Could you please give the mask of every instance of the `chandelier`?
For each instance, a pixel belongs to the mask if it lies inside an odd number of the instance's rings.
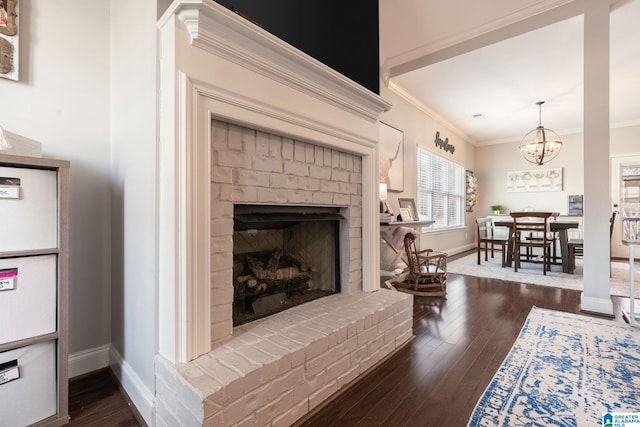
[[[562,146],[562,142],[557,134],[553,130],[543,127],[541,121],[541,107],[544,101],[540,101],[536,103],[539,107],[539,123],[537,127],[525,135],[520,145],[520,149],[521,153],[526,160],[537,165],[541,165],[555,158],[559,153]]]

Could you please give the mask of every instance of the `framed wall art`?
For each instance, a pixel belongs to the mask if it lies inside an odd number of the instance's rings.
[[[549,169],[540,169],[517,171],[507,172],[507,192],[532,192],[555,191],[562,191],[562,168],[553,168]]]
[[[7,78],[13,80],[18,80],[18,0],[0,0],[0,77]]]
[[[401,192],[404,190],[404,162],[403,153],[404,137],[402,131],[380,121],[379,148],[379,160],[380,182],[387,184],[388,191]]]
[[[409,213],[411,220],[415,221],[419,220],[419,215],[416,206],[415,200],[411,198],[399,198],[398,201],[400,209],[407,209]],[[403,214],[403,221],[407,221],[405,220]]]

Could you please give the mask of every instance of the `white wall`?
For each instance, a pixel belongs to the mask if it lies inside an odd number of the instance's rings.
[[[393,104],[389,111],[381,115],[379,120],[404,131],[404,191],[400,193],[388,192],[388,200],[395,212],[399,212],[397,201],[399,197],[406,198],[416,198],[417,190],[416,160],[417,145],[421,145],[437,154],[463,165],[468,170],[475,170],[475,148],[459,133],[455,129],[437,121],[423,110],[419,109],[402,96],[387,87],[381,81],[381,96]],[[465,217],[466,226],[460,229],[444,231],[426,232],[421,238],[421,246],[454,253],[466,249],[471,245],[475,245],[475,213],[467,213]],[[438,130],[442,139],[449,138],[449,143],[455,146],[455,150],[453,154],[436,147],[434,141]]]
[[[70,353],[72,358],[80,352],[91,359],[101,347],[110,344],[110,268],[109,95],[109,3],[67,0],[62,8],[59,2],[34,0],[19,2],[20,60],[20,81],[0,80],[0,125],[10,131],[41,142],[45,156],[71,160],[70,241]],[[79,374],[73,363],[70,367],[70,375]]]
[[[635,125],[624,127],[612,128],[610,132],[610,151],[611,155],[618,155],[630,153],[635,154],[640,153],[640,125]]]
[[[527,207],[532,207],[537,210],[559,212],[566,216],[568,209],[568,195],[584,194],[583,175],[583,146],[582,133],[571,135],[561,135],[563,145],[560,153],[555,159],[541,166],[527,162],[520,153],[519,142],[481,146],[476,148],[476,159],[478,184],[477,207],[478,216],[485,216],[491,214],[490,205],[499,204],[504,205],[503,214],[512,211],[520,211]],[[525,170],[547,169],[548,168],[562,168],[563,176],[563,191],[543,192],[507,192],[507,172]]]
[[[111,91],[112,221],[112,310],[111,314],[113,355],[112,365],[123,386],[144,418],[151,423],[154,403],[154,358],[157,348],[156,311],[157,305],[156,278],[157,238],[156,204],[157,200],[157,147],[156,140],[157,74],[156,61],[157,55],[156,4],[145,0],[135,0],[124,2],[111,0]]]

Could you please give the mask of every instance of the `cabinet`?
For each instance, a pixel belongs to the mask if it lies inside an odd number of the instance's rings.
[[[0,399],[0,426],[58,426],[68,423],[68,352],[67,348],[68,330],[68,210],[69,162],[65,161],[0,154]]]

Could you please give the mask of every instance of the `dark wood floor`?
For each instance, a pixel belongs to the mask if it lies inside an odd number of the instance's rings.
[[[449,274],[447,299],[423,297],[414,297],[414,340],[336,399],[299,424],[303,426],[464,426],[477,401],[512,346],[530,310],[534,306],[574,313],[579,312],[580,292],[504,281]],[[131,409],[108,373],[104,371],[95,378],[91,376],[70,383],[70,401],[71,425],[84,426],[140,426]],[[628,299],[614,298],[614,305],[628,304]],[[618,314],[616,320],[623,321]]]
[[[106,369],[71,380],[69,386],[69,405],[70,425],[81,427],[125,427],[140,426],[145,425],[137,419],[134,411],[107,369]]]

